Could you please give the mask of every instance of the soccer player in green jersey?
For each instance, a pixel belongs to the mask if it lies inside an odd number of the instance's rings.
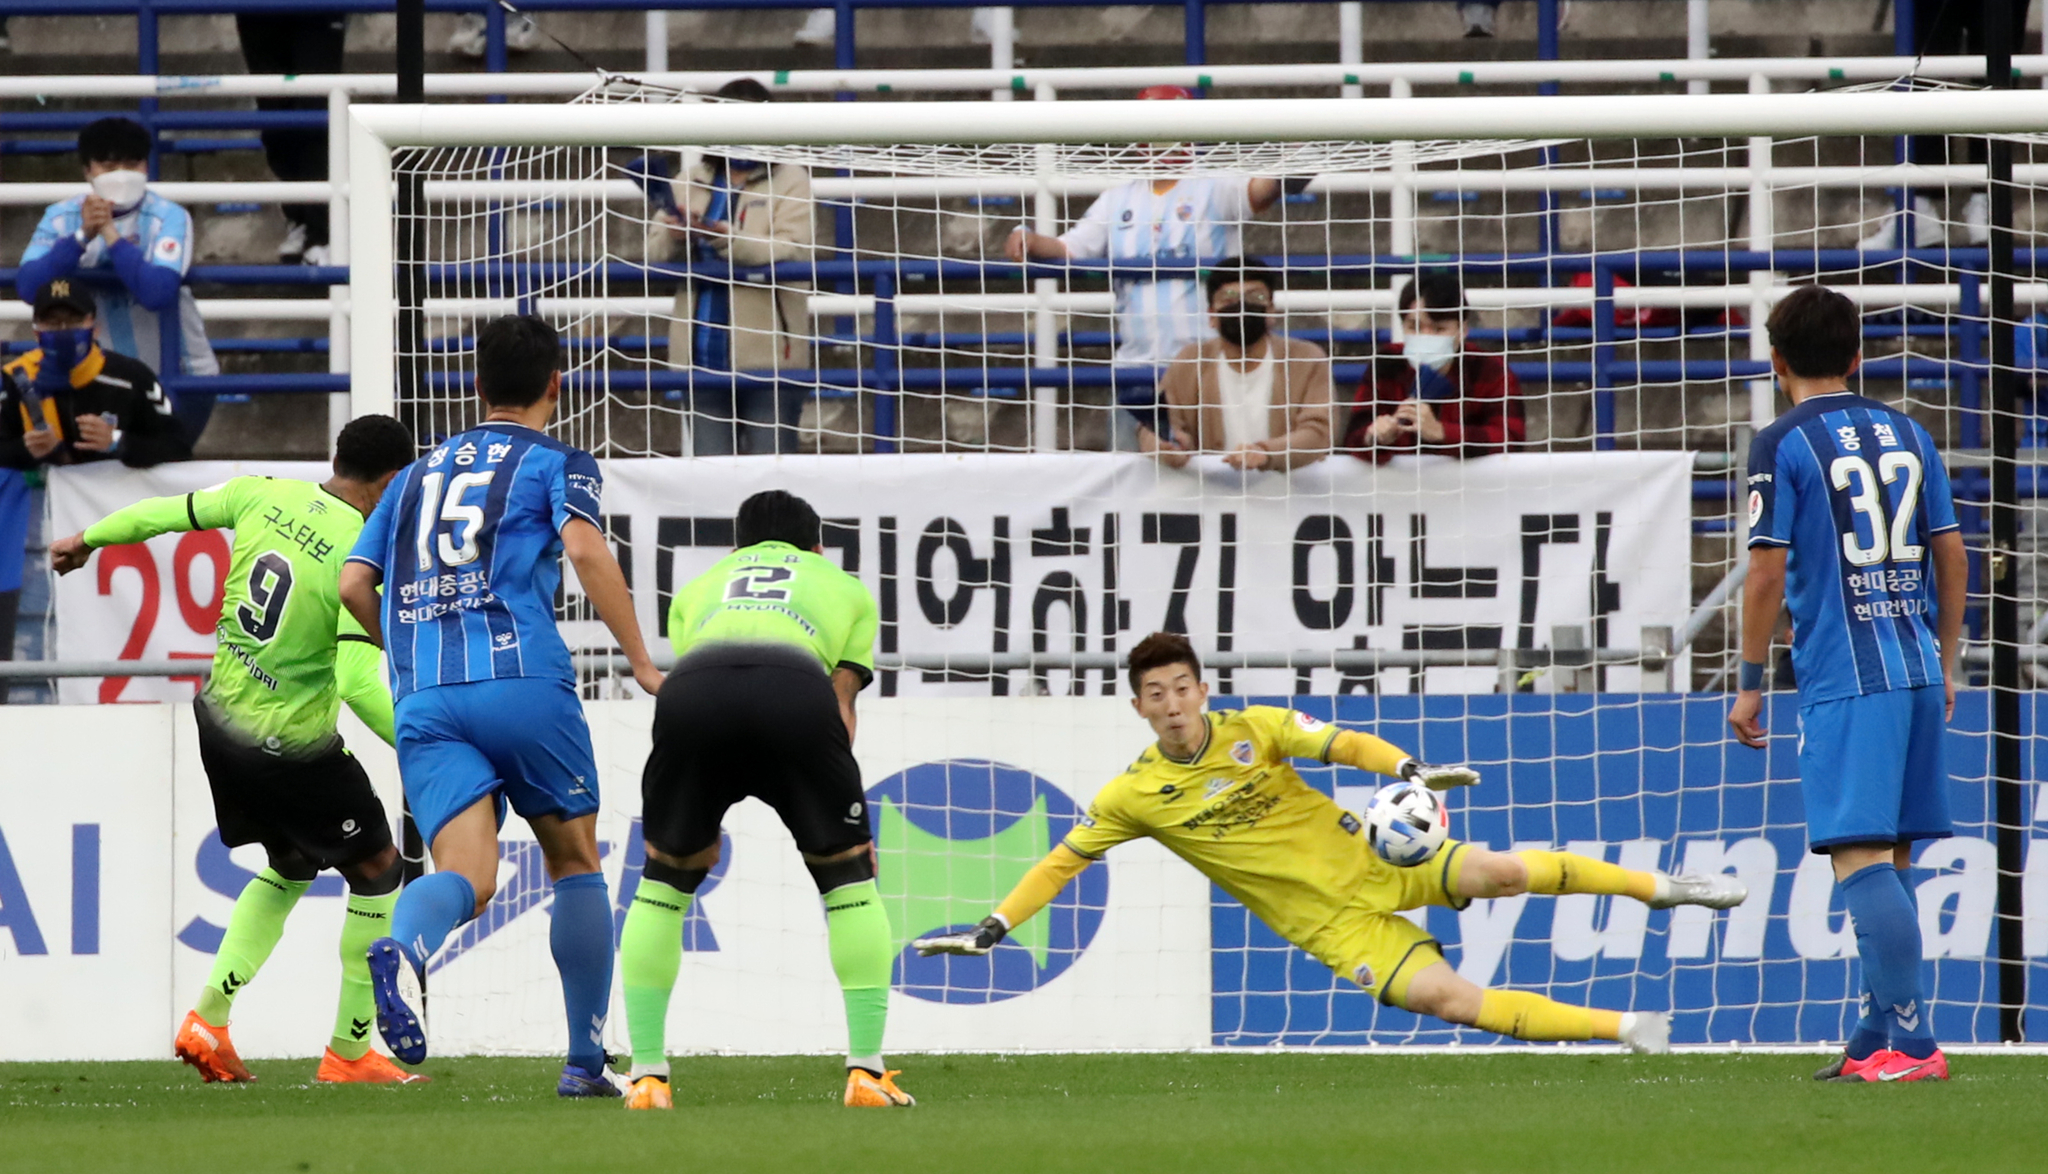
[[[415,457],[412,437],[396,419],[371,414],[348,423],[337,438],[332,478],[321,484],[243,475],[198,492],[140,501],[51,546],[52,565],[61,575],[84,567],[96,547],[142,542],[162,533],[231,528],[234,538],[211,676],[194,704],[202,761],[210,782],[221,839],[230,847],[261,842],[269,863],[237,899],[206,986],[176,1035],[173,1050],[208,1082],[254,1080],[229,1040],[229,1014],[238,989],[252,980],[279,940],[288,914],[323,868],[342,873],[351,891],[340,945],[343,979],[336,1026],[315,1078],[322,1083],[411,1083],[427,1079],[399,1068],[368,1045],[374,1010],[366,959],[368,945],[387,931],[401,870],[384,807],[336,728],[341,700],[387,743],[393,740],[393,709],[376,648],[338,602],[339,569],[388,484]]]
[[[671,1107],[664,1026],[680,966],[683,924],[694,894],[718,860],[722,817],[733,804],[750,795],[773,807],[791,833],[824,900],[831,961],[843,991],[849,1035],[845,1105],[861,1107],[909,1106],[915,1101],[896,1086],[881,1054],[894,950],[889,920],[876,886],[872,838],[858,766],[852,754],[855,697],[872,677],[878,609],[866,586],[822,556],[820,517],[805,501],[780,490],[755,494],[741,505],[736,520],[736,551],[684,587],[673,599],[667,629],[679,661],[657,696],[652,750],[642,779],[646,865],[621,935],[620,964],[633,1062],[629,1110]]]

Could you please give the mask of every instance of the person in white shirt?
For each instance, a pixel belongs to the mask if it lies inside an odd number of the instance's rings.
[[[1328,356],[1321,347],[1271,331],[1276,276],[1234,257],[1223,260],[1207,275],[1210,315],[1218,337],[1186,346],[1170,367],[1161,385],[1167,435],[1140,434],[1141,448],[1158,453],[1162,462],[1178,469],[1196,452],[1222,453],[1225,463],[1239,470],[1288,470],[1321,460],[1330,450],[1333,404]]]
[[[1007,260],[1111,259],[1119,263],[1147,261],[1209,263],[1242,253],[1242,224],[1279,201],[1284,191],[1279,179],[1230,175],[1179,174],[1130,181],[1102,193],[1069,232],[1051,237],[1019,226],[1004,243]],[[1121,414],[1113,434],[1119,448],[1130,448],[1137,438],[1131,421],[1150,415],[1157,398],[1151,390],[1136,390],[1158,378],[1159,370],[1187,347],[1214,338],[1201,281],[1193,270],[1178,267],[1152,275],[1130,275],[1121,266],[1113,281],[1118,345],[1112,361],[1119,372],[1135,375],[1128,390],[1120,378],[1118,401],[1134,415]],[[1186,88],[1161,85],[1139,91],[1140,100],[1180,100],[1194,97]]]

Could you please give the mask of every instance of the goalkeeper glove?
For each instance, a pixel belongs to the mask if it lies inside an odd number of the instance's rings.
[[[1006,936],[1009,928],[1000,917],[993,915],[982,920],[973,930],[919,939],[912,943],[922,957],[943,954],[975,956],[985,955]]]
[[[1466,766],[1436,766],[1425,764],[1413,758],[1406,758],[1399,764],[1397,775],[1403,781],[1417,782],[1434,791],[1445,791],[1463,786],[1474,785],[1481,781],[1478,772]]]

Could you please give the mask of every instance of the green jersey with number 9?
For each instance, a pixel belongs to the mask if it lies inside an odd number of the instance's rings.
[[[366,519],[355,506],[315,483],[245,475],[194,493],[143,500],[106,517],[83,533],[91,548],[140,542],[164,533],[209,529],[233,530],[231,564],[224,584],[213,669],[203,696],[228,730],[269,753],[289,758],[321,754],[333,744],[340,701],[344,698],[374,732],[391,741],[391,700],[377,668],[377,649],[338,601],[339,571]]]
[[[711,644],[769,643],[799,646],[817,657],[828,673],[841,666],[858,674],[864,686],[873,675],[873,647],[878,625],[877,605],[865,584],[821,555],[773,540],[739,549],[690,582],[674,597],[668,615],[668,636],[679,659],[692,649]]]

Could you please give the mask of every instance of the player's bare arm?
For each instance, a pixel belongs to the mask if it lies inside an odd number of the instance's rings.
[[[1945,720],[1953,720],[1957,688],[1956,679],[1964,614],[1967,602],[1968,554],[1959,529],[1933,535],[1929,544],[1933,554],[1938,597],[1937,632],[1945,690]]]
[[[858,673],[843,667],[834,669],[831,678],[834,691],[838,699],[842,719],[846,726],[850,744],[855,739],[857,728],[856,698],[863,687],[863,681]]]
[[[342,604],[362,627],[368,639],[380,649],[384,647],[381,625],[379,587],[382,581],[382,573],[374,567],[362,562],[350,561],[343,566],[339,581],[339,593]]]
[[[571,518],[561,530],[564,547],[587,597],[618,643],[631,666],[636,682],[651,695],[659,692],[664,678],[649,656],[635,615],[629,590],[607,539],[597,527],[580,518]]]
[[[1750,550],[1749,572],[1745,583],[1741,658],[1744,664],[1760,666],[1766,662],[1777,623],[1783,610],[1787,553],[1783,547],[1755,547]],[[1768,731],[1760,722],[1763,699],[1759,682],[1744,682],[1727,718],[1740,743],[1759,750],[1767,746]],[[1957,601],[1957,625],[1960,630],[1961,600]],[[1955,538],[1960,549],[1960,537],[1952,534],[1941,536]]]

